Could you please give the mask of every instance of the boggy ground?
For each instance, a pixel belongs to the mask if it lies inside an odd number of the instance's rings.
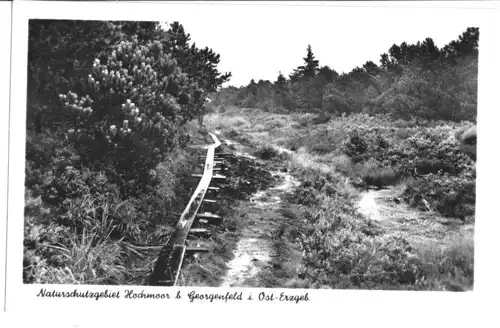
[[[239,239],[233,252],[234,258],[227,264],[228,271],[223,280],[221,286],[234,287],[283,287],[287,279],[293,277],[297,266],[300,262],[300,251],[294,241],[296,234],[296,219],[288,215],[291,205],[286,198],[299,183],[296,178],[289,174],[282,164],[274,163],[271,173],[278,179],[276,183],[266,189],[260,190],[253,194],[249,200],[240,202],[234,209],[236,213],[240,213],[241,227]],[[232,146],[242,155],[251,155],[242,151],[244,147],[239,144],[230,142]]]
[[[378,222],[385,230],[385,234],[393,234],[404,233],[408,239],[414,244],[431,245],[438,247],[443,247],[453,242],[455,238],[460,237],[472,241],[474,233],[474,224],[462,224],[462,220],[451,218],[447,218],[434,211],[421,211],[410,207],[400,199],[402,189],[395,187],[388,188],[379,190],[374,189],[362,192],[358,206],[361,213],[366,216]]]
[[[227,157],[228,170],[222,174],[228,177],[227,182],[220,184],[221,192],[216,196],[219,206],[210,210],[224,217],[222,226],[212,226],[208,235],[197,238],[191,238],[188,243],[208,248],[210,252],[192,257],[187,257],[180,276],[179,285],[243,287],[279,287],[285,284],[287,277],[292,278],[295,273],[295,268],[300,261],[300,253],[297,245],[292,241],[296,237],[295,220],[288,215],[291,206],[285,198],[299,182],[287,172],[286,166],[282,163],[268,163],[253,156],[255,149],[227,139],[223,136],[219,136],[223,142],[222,151],[235,154]],[[195,227],[206,226],[198,223]]]
[[[249,152],[260,157],[271,171],[277,167],[295,175],[293,187],[287,193],[273,192],[257,206],[242,202],[232,210],[245,220],[240,220],[233,246],[237,255],[228,265],[236,267],[220,282],[226,286],[305,287],[434,290],[471,290],[473,283],[474,217],[456,218],[440,214],[433,208],[423,211],[406,203],[403,194],[410,182],[404,180],[379,190],[369,190],[357,187],[356,170],[361,171],[342,154],[341,148],[347,136],[343,131],[347,125],[351,130],[358,124],[376,126],[379,122],[364,118],[357,124],[357,118],[327,122],[318,126],[310,126],[310,114],[274,114],[252,109],[245,109],[207,116],[207,125],[213,130],[221,130],[226,137],[245,145],[244,147],[231,145],[239,154],[248,156]],[[398,136],[389,141],[397,145],[408,137]],[[420,133],[416,128],[404,128],[405,133]],[[307,133],[310,137],[305,139],[300,137],[299,133]],[[441,129],[448,133],[449,127],[443,125]]]

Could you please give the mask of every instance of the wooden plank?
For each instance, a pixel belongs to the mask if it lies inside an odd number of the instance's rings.
[[[203,199],[203,202],[214,204],[218,203],[217,202],[216,200],[208,199]]]
[[[208,190],[213,191],[219,191],[220,189],[220,187],[208,187]]]
[[[194,174],[190,176],[200,178],[198,185],[193,194],[184,211],[180,217],[174,229],[176,229],[170,238],[167,244],[162,250],[156,263],[153,273],[150,277],[150,285],[175,285],[177,281],[185,251],[185,242],[200,207],[203,199],[213,177],[213,162],[215,148],[220,146],[220,142],[215,135],[210,133],[214,143],[205,147],[207,149],[206,164],[202,175]],[[217,179],[221,179],[221,176],[216,175]]]
[[[226,179],[227,177],[222,175],[216,174],[212,176],[212,179]],[[191,174],[191,177],[200,178],[204,177],[203,176],[202,174]]]
[[[223,218],[220,216],[212,213],[207,212],[203,213],[197,214],[197,217],[200,218],[210,219],[214,218],[218,219]]]
[[[204,234],[208,233],[208,230],[204,228],[192,228],[189,232],[189,233],[196,234]]]
[[[150,284],[158,286],[174,286],[177,280],[185,253],[185,245],[176,245],[168,244],[160,251],[160,255],[154,269],[153,273],[150,278]]]
[[[227,153],[222,152],[220,153],[216,152],[215,155],[216,156],[229,156],[234,154],[230,153],[225,152]]]
[[[210,251],[208,248],[200,247],[186,247],[186,253],[206,253]]]

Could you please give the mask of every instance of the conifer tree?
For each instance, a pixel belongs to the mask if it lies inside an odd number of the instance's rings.
[[[308,45],[307,50],[307,54],[305,58],[303,58],[305,65],[301,66],[298,68],[302,75],[302,76],[307,77],[315,77],[317,74],[319,70],[319,60],[316,60],[311,47],[312,46]]]
[[[274,84],[280,87],[283,87],[284,86],[286,82],[286,78],[284,76],[281,72],[282,71],[280,71],[276,81],[275,80]]]
[[[286,91],[286,84],[287,82],[285,77],[280,71],[276,81],[274,82],[276,97],[277,106],[282,107],[283,107],[285,93]]]

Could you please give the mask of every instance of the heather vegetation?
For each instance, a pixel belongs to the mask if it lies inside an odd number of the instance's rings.
[[[192,172],[197,159],[184,148],[196,134],[190,133],[188,122],[203,115],[205,98],[230,78],[230,74],[222,74],[217,69],[220,58],[211,48],[200,49],[192,42],[181,24],[174,23],[164,28],[153,22],[126,22],[31,20],[29,27],[29,47],[26,158],[26,195],[24,253],[24,281],[40,283],[90,283],[125,284],[135,282],[138,261],[153,261],[143,250],[152,245],[161,245],[168,237],[175,219],[170,219],[173,212],[183,210],[182,206],[190,195],[183,181],[184,176]]]
[[[206,119],[208,126],[220,130],[229,138],[254,147],[256,155],[264,159],[287,164],[289,169],[301,182],[289,201],[297,211],[294,216],[301,224],[294,227],[300,231],[291,240],[300,247],[302,266],[285,285],[299,287],[395,289],[467,290],[472,288],[474,255],[473,234],[475,215],[477,80],[479,29],[469,28],[457,39],[439,49],[430,38],[416,44],[393,45],[387,53],[381,55],[380,66],[370,61],[348,73],[339,74],[327,66],[320,66],[309,45],[304,62],[286,78],[280,71],[276,81],[252,81],[246,87],[225,87],[213,97],[214,110]],[[383,219],[374,220],[358,211],[359,198],[368,194],[367,189],[386,190]]]

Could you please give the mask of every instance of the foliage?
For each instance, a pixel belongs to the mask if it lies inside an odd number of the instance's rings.
[[[350,132],[348,139],[347,139],[343,145],[342,149],[344,153],[351,157],[362,154],[366,151],[368,147],[366,141],[362,138],[364,137],[360,136],[358,132],[354,130],[354,131]]]
[[[446,216],[465,220],[474,216],[475,212],[475,205],[476,193],[475,182],[471,179],[466,179],[459,177],[451,177],[446,173],[443,175],[431,174],[421,179],[410,182],[407,186],[404,192],[404,199],[411,205],[419,207],[426,210],[422,203],[424,198],[429,203],[431,208]]]
[[[216,69],[221,57],[209,48],[200,49],[190,42],[190,37],[178,22],[162,28],[155,22],[32,20],[29,26],[28,85],[26,159],[25,258],[24,281],[46,283],[99,283],[118,284],[131,279],[125,267],[142,256],[127,245],[163,243],[171,232],[165,218],[174,211],[180,211],[189,192],[181,180],[192,168],[193,157],[182,149],[189,141],[185,124],[203,113],[206,96],[230,78],[230,73],[222,74]]]
[[[305,58],[303,58],[304,62],[304,65],[300,66],[290,75],[290,79],[293,83],[304,77],[307,78],[315,77],[319,70],[319,61],[315,59],[312,49],[310,45],[308,45],[307,50],[307,54]]]

